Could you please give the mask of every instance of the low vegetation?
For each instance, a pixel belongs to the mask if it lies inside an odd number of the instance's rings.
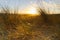
[[[27,14],[26,15],[22,15],[22,14],[17,14],[14,12],[15,14],[11,14],[8,8],[5,9],[5,8],[3,8],[3,12],[2,13],[0,13],[0,40],[60,40],[60,18],[59,17],[60,17],[60,15],[57,14],[55,15],[55,14],[54,15],[52,14],[52,15],[46,14],[46,12],[42,10],[41,10],[41,13],[40,10],[38,10],[41,15],[38,16],[28,16]],[[3,13],[4,12],[4,13]]]

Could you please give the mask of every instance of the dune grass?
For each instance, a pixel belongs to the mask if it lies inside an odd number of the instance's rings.
[[[22,14],[16,14],[17,13],[17,11],[14,11],[14,13],[13,14],[10,12],[9,8],[2,8],[3,10],[2,10],[2,13],[0,13],[0,34],[1,36],[0,37],[1,40],[60,40],[60,37],[59,34],[60,34],[60,25],[54,25],[54,24],[59,24],[60,23],[59,21],[60,19],[58,18],[59,16],[57,17],[57,16],[52,16],[47,14],[44,10],[42,10],[42,9],[38,10],[41,15],[38,16],[28,16],[27,14],[26,15],[22,15]],[[55,18],[57,18],[56,21]],[[49,25],[47,25],[48,23]],[[52,25],[50,25],[51,23]],[[57,20],[58,20],[58,23]],[[54,17],[52,18],[52,17]],[[54,19],[53,18],[54,18]],[[55,20],[55,21],[54,20]]]

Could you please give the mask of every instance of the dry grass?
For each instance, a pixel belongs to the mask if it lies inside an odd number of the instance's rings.
[[[14,11],[15,14],[10,14],[9,9],[8,8],[5,9],[5,8],[3,8],[4,15],[3,13],[0,13],[0,40],[60,40],[60,25],[58,25],[60,23],[60,21],[59,22],[57,22],[58,19],[60,20],[57,16],[54,17],[54,16],[50,16],[46,14],[46,12],[44,11],[42,9],[40,13],[42,14],[40,16],[33,17],[34,16],[20,15],[20,14],[16,14]],[[55,17],[57,17],[57,19],[55,20]],[[52,25],[50,25],[49,23],[51,23]],[[56,24],[56,25],[53,25],[53,24]],[[51,21],[53,21],[51,22]],[[52,17],[53,17],[53,18]],[[54,18],[54,19],[53,19]],[[52,20],[51,19],[52,19]],[[55,21],[54,20],[55,20]],[[53,22],[54,21],[54,22]],[[52,22],[53,22],[53,23]],[[55,23],[54,22],[55,22]],[[48,25],[49,24],[49,25]]]

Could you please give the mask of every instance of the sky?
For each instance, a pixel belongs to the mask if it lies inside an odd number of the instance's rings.
[[[3,7],[7,6],[11,8],[12,9],[17,8],[21,10],[22,10],[29,6],[33,4],[36,4],[42,7],[42,6],[46,7],[45,6],[47,7],[49,5],[51,5],[52,6],[52,5],[56,5],[58,7],[56,8],[57,7],[53,6],[55,8],[53,9],[56,10],[60,11],[60,0],[0,0],[0,8]],[[50,7],[47,8],[52,9],[52,7]],[[47,5],[46,6],[46,4],[47,4]]]

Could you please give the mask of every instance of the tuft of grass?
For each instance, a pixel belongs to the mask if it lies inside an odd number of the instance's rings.
[[[50,24],[50,22],[48,18],[48,15],[45,9],[43,9],[39,8],[38,12],[40,13],[41,17],[42,20],[43,18],[43,22],[46,23]]]

